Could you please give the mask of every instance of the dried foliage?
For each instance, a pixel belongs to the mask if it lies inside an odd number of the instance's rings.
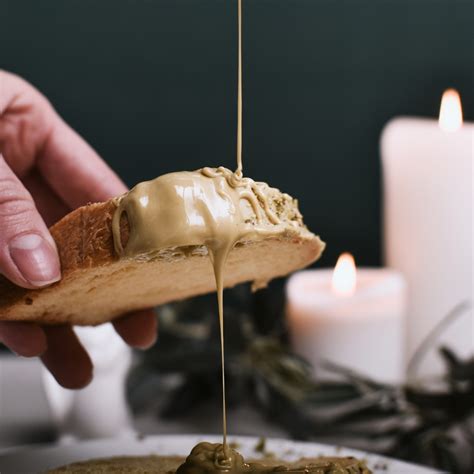
[[[269,420],[285,428],[290,436],[297,439],[329,439],[357,447],[361,446],[390,456],[433,466],[446,471],[457,473],[474,471],[474,359],[460,360],[450,348],[441,348],[439,352],[446,366],[445,378],[434,388],[421,383],[399,386],[383,384],[338,366],[327,364],[325,370],[337,375],[337,379],[326,380],[313,377],[313,371],[308,363],[290,351],[282,336],[281,326],[276,325],[269,334],[262,334],[254,317],[243,310],[246,306],[242,296],[237,293],[228,303],[226,309],[226,361],[228,396],[231,405],[250,402],[256,404]],[[167,402],[159,416],[172,417],[195,410],[199,403],[212,397],[218,398],[220,361],[218,329],[213,300],[202,298],[162,308],[160,318],[160,340],[154,349],[144,355],[142,361],[129,376],[129,394],[132,407],[138,410],[156,397],[156,374],[180,374],[180,381],[167,395]]]

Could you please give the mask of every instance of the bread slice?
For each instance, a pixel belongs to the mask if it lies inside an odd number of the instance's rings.
[[[133,259],[119,258],[115,251],[111,221],[118,204],[117,198],[106,202],[92,204],[79,208],[67,215],[50,229],[51,233],[57,244],[62,268],[62,281],[40,290],[27,290],[16,286],[0,276],[0,320],[23,321],[34,321],[43,324],[55,324],[96,325],[113,319],[129,311],[146,308],[210,292],[215,291],[215,281],[212,267],[205,246],[193,246],[163,249],[152,259]],[[320,239],[305,228],[295,199],[273,188],[268,188],[270,206],[282,223],[288,223],[288,229],[277,235],[237,243],[229,255],[225,271],[224,287],[231,287],[242,282],[253,281],[256,288],[263,286],[270,280],[309,265],[319,257],[324,247]],[[126,242],[129,232],[127,218],[121,220],[121,240]]]

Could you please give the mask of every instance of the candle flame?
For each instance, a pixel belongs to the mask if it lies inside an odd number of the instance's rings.
[[[349,253],[342,253],[340,256],[335,267],[332,278],[332,289],[334,293],[340,296],[351,296],[355,293],[356,285],[356,265],[353,256]]]
[[[459,93],[453,89],[447,89],[444,93],[442,97],[439,116],[439,127],[446,132],[454,132],[460,129],[463,123],[462,107]]]

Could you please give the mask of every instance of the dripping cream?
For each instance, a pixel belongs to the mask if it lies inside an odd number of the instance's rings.
[[[242,457],[228,446],[227,437],[224,343],[223,291],[225,280],[225,266],[229,253],[238,242],[281,235],[300,226],[302,216],[298,213],[293,220],[281,222],[268,199],[269,186],[264,183],[258,183],[247,177],[243,177],[242,156],[242,27],[241,0],[238,0],[238,70],[237,105],[237,167],[235,173],[223,167],[215,168],[205,168],[192,172],[178,172],[164,175],[151,181],[140,183],[117,201],[117,208],[113,215],[112,226],[115,250],[121,258],[151,258],[162,249],[177,247],[201,246],[206,250],[213,268],[216,284],[220,331],[222,378],[222,404],[223,440],[222,444],[201,443],[194,448],[188,459],[178,470],[179,474],[194,474],[219,471],[230,472],[270,472],[263,465],[244,463]],[[121,219],[125,214],[129,227],[129,235],[125,245],[121,238]],[[282,195],[284,199],[293,199],[287,195]]]

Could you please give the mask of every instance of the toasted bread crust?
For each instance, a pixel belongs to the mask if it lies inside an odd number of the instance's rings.
[[[51,233],[57,244],[62,267],[63,277],[78,269],[90,268],[109,263],[118,259],[115,254],[111,226],[112,217],[116,207],[115,200],[110,200],[104,203],[91,204],[79,208],[67,215],[50,229]]]

